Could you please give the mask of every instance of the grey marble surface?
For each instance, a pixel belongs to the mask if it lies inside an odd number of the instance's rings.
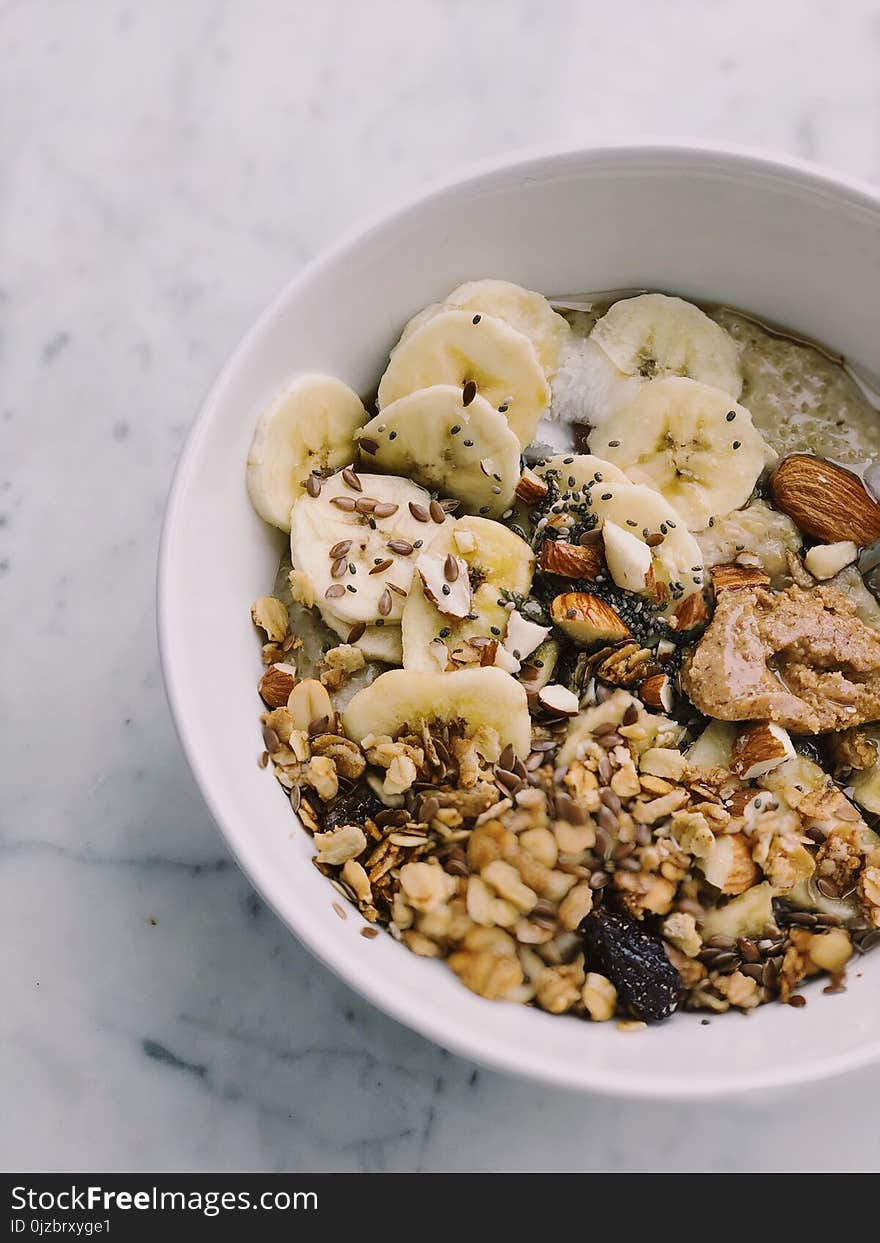
[[[670,0],[611,6],[581,0],[386,0],[129,2],[10,0],[0,6],[2,190],[0,205],[2,356],[0,516],[3,735],[0,813],[0,1165],[4,1168],[179,1170],[530,1170],[877,1169],[880,1153],[875,1117],[880,1070],[768,1100],[685,1107],[575,1097],[475,1069],[385,1019],[321,969],[263,906],[231,863],[181,758],[166,706],[156,656],[152,598],[159,525],[174,462],[200,399],[234,342],[281,283],[318,249],[366,213],[471,159],[538,142],[677,135],[758,143],[880,179],[880,2],[852,0],[839,7],[813,0]]]

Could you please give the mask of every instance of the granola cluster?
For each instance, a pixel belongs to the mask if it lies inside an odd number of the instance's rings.
[[[486,726],[470,733],[465,722],[366,736],[359,745],[344,735],[323,682],[337,688],[360,666],[345,644],[324,654],[320,680],[295,681],[286,703],[263,714],[264,756],[315,841],[315,865],[364,916],[423,957],[444,958],[466,987],[484,998],[514,1001],[600,1021],[659,1017],[650,1008],[651,989],[659,986],[657,965],[646,960],[636,996],[625,965],[590,952],[589,924],[609,910],[663,949],[662,962],[676,974],[675,990],[688,1010],[746,1011],[775,998],[802,1005],[801,982],[822,971],[831,977],[826,991],[840,991],[853,950],[868,948],[880,924],[880,851],[856,807],[815,763],[796,756],[754,781],[726,768],[691,762],[683,750],[685,727],[650,709],[629,690],[593,682],[576,717],[535,716],[531,752],[521,759]],[[829,908],[833,900],[854,902],[855,918],[846,919]],[[827,898],[825,914],[814,909],[816,896]]]

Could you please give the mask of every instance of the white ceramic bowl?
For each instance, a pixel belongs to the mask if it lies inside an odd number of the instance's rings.
[[[330,908],[336,894],[310,863],[311,847],[272,776],[259,769],[258,641],[249,618],[249,602],[270,589],[283,539],[253,514],[245,490],[245,459],[257,412],[284,381],[302,371],[329,371],[364,393],[372,389],[406,318],[465,279],[497,275],[550,294],[643,286],[743,307],[833,346],[869,371],[876,362],[880,306],[880,197],[874,190],[791,161],[776,161],[739,151],[653,146],[564,152],[499,163],[434,191],[379,220],[319,258],[286,287],[237,348],[201,410],[181,460],[167,511],[160,565],[160,639],[168,692],[182,742],[205,799],[243,870],[280,917],[319,958],[378,1007],[449,1049],[498,1068],[570,1087],[639,1096],[690,1098],[798,1083],[861,1065],[880,1055],[880,953],[857,964],[847,993],[829,998],[811,987],[806,1010],[770,1005],[745,1021],[735,1013],[703,1025],[697,1015],[682,1015],[637,1035],[545,1014],[535,1009],[483,1001],[467,991],[444,965],[416,957],[386,936],[366,941],[355,916],[342,923]]]

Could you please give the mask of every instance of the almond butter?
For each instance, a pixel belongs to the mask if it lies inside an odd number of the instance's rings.
[[[784,459],[771,476],[770,485],[773,498],[778,508],[792,519],[802,532],[826,543],[851,541],[860,547],[868,546],[880,537],[880,505],[869,493],[855,474],[822,458],[796,453]]]
[[[674,612],[670,623],[673,629],[679,631],[692,629],[704,623],[708,616],[706,605],[702,593],[698,591],[690,595],[680,603]]]
[[[647,706],[667,712],[672,710],[674,703],[674,698],[671,680],[666,674],[658,673],[645,678],[639,685],[639,696]]]
[[[795,752],[787,731],[780,726],[768,721],[759,721],[745,727],[735,739],[732,748],[731,770],[742,779],[749,780],[764,776],[786,760],[793,758]]]
[[[291,692],[296,684],[296,671],[293,666],[280,663],[270,665],[263,675],[259,683],[258,691],[265,704],[271,708],[286,707]]]
[[[516,497],[525,504],[534,505],[545,497],[549,491],[547,483],[530,468],[525,468],[516,486],[515,493]]]
[[[609,643],[628,638],[631,633],[627,625],[611,606],[599,597],[590,593],[574,592],[560,594],[551,603],[551,617],[555,624],[576,642],[585,645],[598,642]]]
[[[735,590],[770,586],[771,578],[763,571],[756,567],[740,565],[735,563],[727,563],[711,567],[711,574],[714,588],[717,593],[724,590]]]
[[[603,548],[600,541],[586,546],[572,544],[561,540],[546,540],[542,546],[538,561],[538,565],[541,570],[564,577],[583,579],[595,579],[601,571],[605,564]]]

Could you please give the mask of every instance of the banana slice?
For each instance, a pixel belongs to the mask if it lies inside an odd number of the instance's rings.
[[[563,500],[566,493],[581,492],[594,489],[598,483],[607,482],[631,483],[631,481],[623,471],[612,462],[591,454],[557,454],[535,465],[536,473],[547,480],[553,480]]]
[[[621,373],[650,380],[669,376],[686,377],[721,389],[731,397],[738,398],[743,388],[736,344],[728,333],[696,306],[679,298],[657,293],[649,293],[616,302],[594,326],[590,338],[602,348]]]
[[[765,466],[772,460],[772,452],[753,425],[750,413],[720,390],[694,380],[672,377],[645,384],[632,403],[617,414],[612,424],[592,431],[589,441],[590,448],[616,464],[634,481],[655,487],[695,532],[707,528],[710,519],[725,515],[745,504]]]
[[[398,344],[392,353],[378,390],[378,402],[380,411],[401,397],[436,384],[449,384],[462,389],[469,382],[474,382],[478,393],[496,408],[502,408],[522,447],[531,443],[539,419],[549,407],[550,389],[534,348],[529,339],[494,316],[462,310],[444,310],[429,319]]]
[[[291,523],[291,558],[294,568],[307,574],[313,585],[316,603],[351,628],[359,621],[371,626],[381,619],[388,627],[399,623],[418,551],[429,548],[451,521],[425,491],[407,479],[346,471],[326,479],[319,496],[302,495],[293,508]]]
[[[702,555],[698,544],[680,515],[661,494],[646,485],[614,482],[591,490],[592,511],[603,526],[606,521],[647,545],[650,539],[651,563],[643,593],[655,599],[666,595],[668,613],[674,611],[684,599],[702,589],[704,579]],[[661,542],[655,543],[657,537],[662,537]]]
[[[535,556],[528,544],[501,524],[480,517],[464,517],[445,529],[431,547],[429,560],[444,562],[447,556],[464,565],[471,592],[470,606],[465,616],[456,617],[442,611],[431,602],[430,594],[438,598],[429,577],[434,565],[419,567],[420,573],[414,576],[402,618],[403,668],[424,671],[445,669],[450,661],[466,663],[478,657],[478,652],[470,647],[470,640],[497,640],[500,649],[507,630],[509,612],[504,606],[501,590],[526,595],[530,589]],[[423,567],[426,575],[427,593],[421,575]],[[455,581],[460,582],[460,572]]]
[[[531,741],[531,724],[525,689],[507,673],[497,668],[479,668],[451,673],[392,670],[381,675],[370,685],[355,694],[341,714],[348,737],[360,743],[368,734],[393,735],[404,723],[416,730],[425,722],[464,722],[468,733],[475,733],[481,726],[497,730],[502,747],[511,744],[522,759],[529,754]]]
[[[288,532],[292,507],[305,490],[305,483],[311,473],[338,469],[353,461],[355,433],[366,420],[366,413],[359,397],[340,380],[324,375],[314,374],[300,377],[281,392],[262,413],[253,436],[247,460],[247,485],[251,501],[258,514],[267,522]]]
[[[367,625],[362,635],[355,640],[355,644],[363,653],[367,660],[375,661],[398,667],[402,664],[402,645],[401,628],[399,624],[378,626],[379,625]],[[324,608],[319,610],[326,625],[346,643],[352,630],[352,623],[337,617],[328,609]]]
[[[497,518],[511,505],[520,473],[520,446],[504,415],[477,393],[465,407],[461,387],[439,384],[416,391],[389,404],[361,430],[361,453],[375,469],[408,477],[428,488],[435,489],[461,500],[468,508]]]
[[[572,335],[568,322],[554,310],[543,295],[507,281],[496,279],[483,279],[464,283],[452,291],[442,303],[432,304],[409,321],[401,337],[401,342],[436,315],[446,309],[460,309],[496,317],[527,337],[532,343],[541,364],[548,376],[552,376]]]

